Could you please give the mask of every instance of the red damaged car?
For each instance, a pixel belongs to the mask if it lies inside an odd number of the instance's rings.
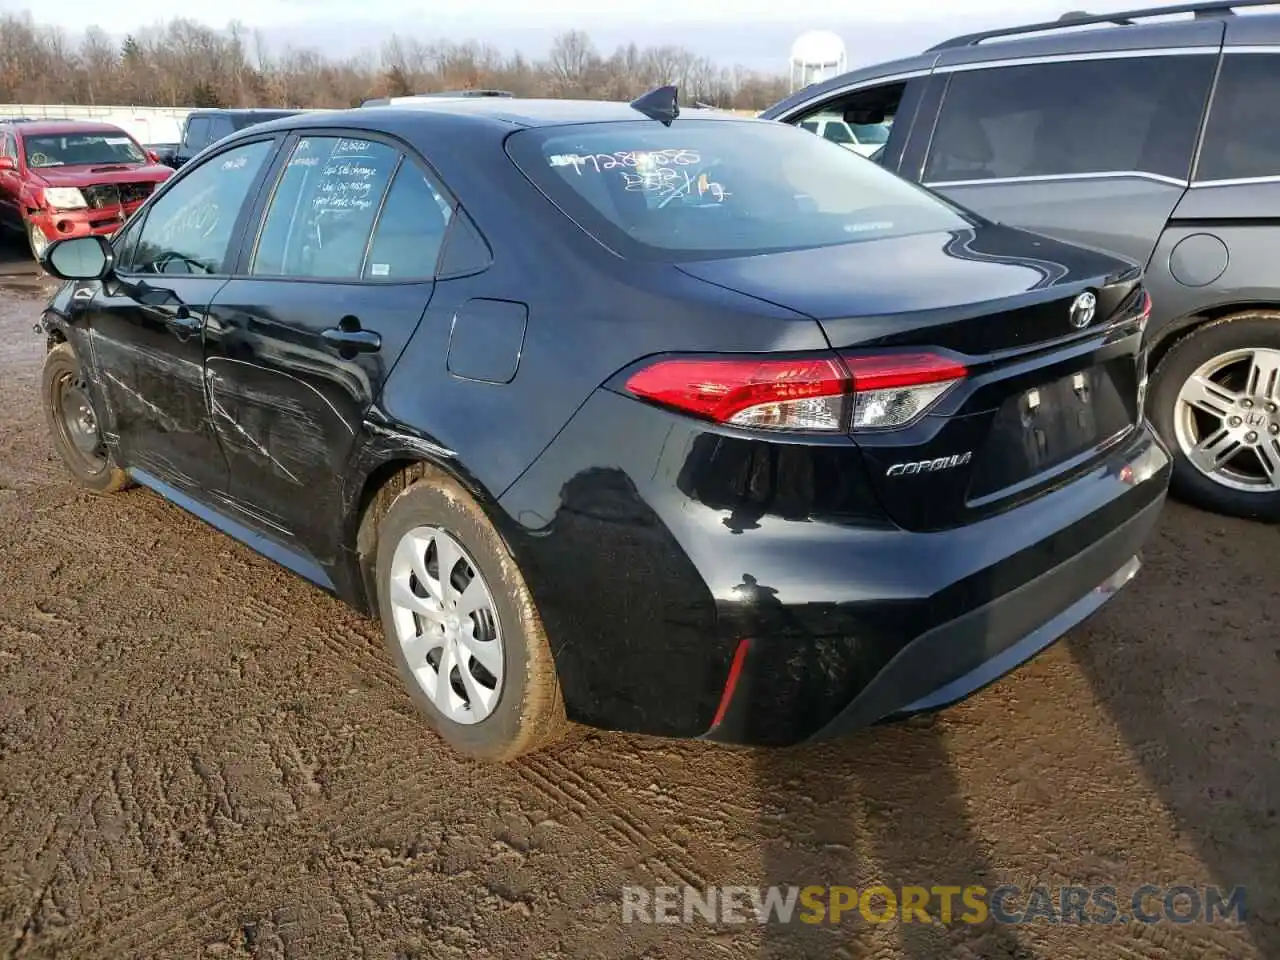
[[[123,130],[111,124],[68,120],[0,123],[0,219],[6,227],[25,233],[36,260],[52,240],[95,234],[112,235],[151,194],[157,185],[175,173]]]

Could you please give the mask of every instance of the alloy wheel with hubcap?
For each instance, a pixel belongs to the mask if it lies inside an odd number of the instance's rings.
[[[459,724],[475,724],[491,716],[503,691],[504,663],[501,627],[491,591],[474,561],[452,535],[436,527],[418,526],[403,534],[395,549],[390,570],[390,595],[392,625],[408,668],[425,696],[446,719]]]
[[[1280,493],[1280,350],[1267,348],[1242,348],[1224,352],[1201,364],[1184,382],[1177,395],[1174,412],[1174,435],[1181,452],[1196,469],[1213,481],[1231,489],[1249,493]]]

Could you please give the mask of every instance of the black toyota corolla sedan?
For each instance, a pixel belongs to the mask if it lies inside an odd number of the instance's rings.
[[[140,483],[381,621],[390,655],[424,715],[449,745],[474,756],[505,760],[550,742],[569,722],[667,736],[780,746],[952,704],[1026,660],[1091,613],[1131,579],[1166,492],[1170,461],[1143,418],[1145,362],[1138,343],[1151,306],[1135,265],[983,220],[804,130],[700,110],[679,113],[662,90],[633,104],[505,99],[445,100],[288,117],[228,136],[183,167],[112,240],[72,239],[50,246],[45,267],[65,281],[44,313],[43,401],[55,447],[81,485],[104,494]]]

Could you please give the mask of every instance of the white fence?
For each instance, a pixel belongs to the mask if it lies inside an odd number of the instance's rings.
[[[0,117],[21,117],[57,119],[90,120],[114,124],[125,130],[143,144],[175,143],[180,140],[183,120],[194,108],[145,107],[137,106],[37,104],[0,104]]]

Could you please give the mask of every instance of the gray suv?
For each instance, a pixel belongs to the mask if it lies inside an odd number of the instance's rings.
[[[842,115],[849,124],[888,123],[889,140],[871,159],[990,219],[1121,254],[1145,266],[1154,307],[1145,340],[1150,355],[1147,415],[1175,454],[1174,493],[1215,512],[1280,521],[1280,13],[1236,14],[1237,9],[1276,4],[1242,0],[1233,4],[1193,3],[1107,15],[1067,14],[1061,20],[957,37],[912,58],[860,69],[802,90],[764,112],[763,117],[801,125],[816,115]]]

